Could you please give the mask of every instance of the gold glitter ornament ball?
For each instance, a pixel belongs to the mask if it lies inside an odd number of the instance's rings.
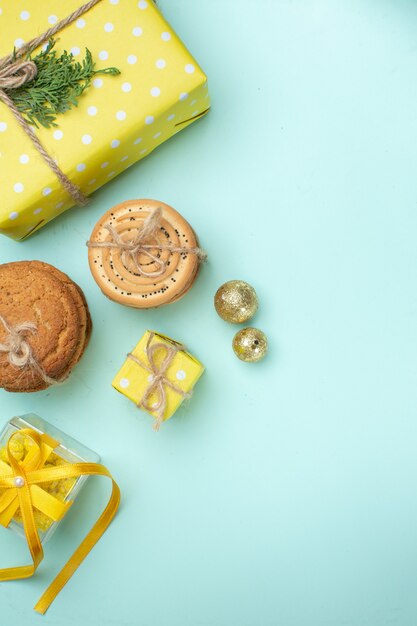
[[[233,340],[233,349],[237,357],[241,360],[247,362],[256,362],[264,358],[268,350],[268,343],[266,335],[260,330],[255,328],[250,327],[239,330],[236,334]]]
[[[214,298],[214,302],[217,313],[225,321],[238,324],[246,322],[254,316],[258,308],[258,301],[255,289],[246,282],[239,280],[233,280],[223,284],[217,291]]]

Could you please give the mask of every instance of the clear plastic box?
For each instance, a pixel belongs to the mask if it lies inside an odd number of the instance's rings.
[[[99,455],[64,433],[35,414],[26,414],[28,415],[14,417],[7,423],[0,434],[0,458],[3,462],[7,462],[5,451],[10,436],[14,433],[23,429],[31,429],[41,434],[47,434],[60,443],[53,451],[47,461],[50,459],[51,463],[57,465],[68,463],[77,463],[81,462],[96,463],[100,461]],[[77,478],[56,481],[51,485],[45,485],[45,489],[54,495],[57,489],[57,497],[65,502],[74,501],[87,480],[89,476],[81,476]],[[41,542],[46,543],[51,537],[62,520],[55,522],[42,513],[35,512],[35,519]],[[8,527],[23,537],[25,536],[23,526],[19,518],[18,511]],[[21,450],[18,444],[16,452],[17,457],[25,454],[25,447],[23,442]],[[0,496],[2,491],[0,488]]]

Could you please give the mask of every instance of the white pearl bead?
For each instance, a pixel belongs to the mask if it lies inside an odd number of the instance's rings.
[[[18,488],[20,488],[24,486],[25,482],[24,478],[20,476],[16,476],[14,480],[14,485]]]

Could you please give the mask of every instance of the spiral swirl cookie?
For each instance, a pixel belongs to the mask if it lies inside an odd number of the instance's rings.
[[[88,343],[91,332],[91,321],[87,304],[81,290],[69,277],[50,265],[37,261],[25,261],[0,265],[0,386],[8,391],[23,392],[39,391],[66,379],[73,368],[80,359]]]
[[[117,205],[108,211],[97,223],[87,244],[89,249],[88,255],[91,272],[102,292],[109,298],[121,304],[137,308],[149,308],[158,307],[178,300],[188,292],[196,279],[201,261],[205,258],[204,252],[198,247],[198,240],[191,226],[176,210],[164,203],[147,199],[127,201]]]

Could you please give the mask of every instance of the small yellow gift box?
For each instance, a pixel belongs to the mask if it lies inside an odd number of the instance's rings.
[[[113,381],[113,387],[155,418],[154,428],[158,429],[161,423],[172,416],[184,400],[190,397],[192,389],[204,371],[204,367],[197,359],[187,352],[184,346],[168,337],[153,331],[147,331],[128,357]]]
[[[160,144],[205,114],[210,107],[206,76],[179,38],[164,19],[152,0],[101,0],[75,21],[58,32],[55,38],[57,52],[69,51],[79,62],[89,48],[98,69],[116,67],[121,71],[119,76],[99,75],[79,99],[78,106],[58,116],[56,128],[37,128],[36,134],[48,153],[57,163],[62,172],[87,196],[155,149]],[[52,219],[74,205],[74,201],[39,154],[6,105],[0,101],[0,183],[1,189],[0,232],[17,240],[27,237]],[[8,55],[79,8],[84,0],[68,0],[58,3],[48,0],[25,1],[21,0],[2,0],[0,14],[0,57]]]

